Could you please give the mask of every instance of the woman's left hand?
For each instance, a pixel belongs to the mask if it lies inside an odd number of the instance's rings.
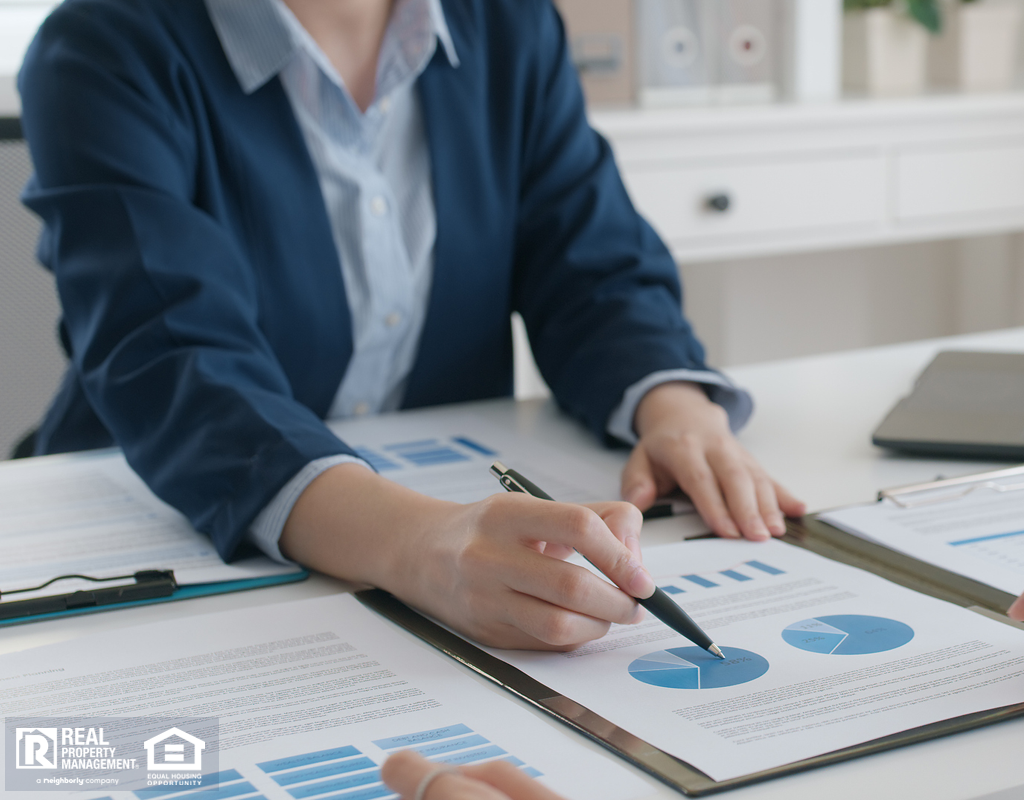
[[[805,505],[772,480],[732,434],[725,411],[710,400],[696,383],[672,382],[654,387],[641,401],[634,416],[634,427],[640,437],[622,474],[622,497],[642,510],[678,486],[687,494],[706,523],[719,537],[761,540],[785,534],[784,516],[801,516],[805,511]]]

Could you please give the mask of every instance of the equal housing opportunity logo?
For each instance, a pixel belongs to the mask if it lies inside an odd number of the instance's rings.
[[[5,789],[9,791],[104,790],[133,791],[153,787],[186,788],[217,785],[204,777],[218,772],[217,758],[219,727],[216,718],[136,718],[42,719],[6,718],[5,723]]]

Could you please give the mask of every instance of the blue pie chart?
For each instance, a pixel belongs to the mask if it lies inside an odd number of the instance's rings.
[[[636,659],[628,667],[629,674],[636,680],[658,687],[677,689],[698,689],[721,688],[747,683],[765,674],[769,668],[769,662],[758,654],[738,648],[721,647],[725,660],[719,659],[701,648],[693,646],[673,648],[657,651]]]
[[[785,642],[797,648],[814,653],[842,655],[857,655],[877,653],[895,649],[911,641],[915,635],[913,629],[904,623],[881,617],[861,615],[829,615],[803,620],[786,627],[781,634]]]

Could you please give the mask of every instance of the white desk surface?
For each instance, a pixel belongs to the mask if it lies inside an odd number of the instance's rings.
[[[891,405],[909,390],[914,378],[935,353],[942,349],[1024,350],[1023,328],[740,367],[728,371],[737,383],[753,392],[757,405],[753,421],[741,434],[741,441],[777,479],[815,510],[871,500],[880,488],[970,473],[1004,464],[897,457],[872,447],[869,435]],[[839,800],[927,798],[931,800],[1024,800],[1024,720],[1013,721],[729,792],[729,800],[792,800],[798,798]],[[30,624],[0,629],[0,654],[122,627],[242,607],[252,607],[344,591],[344,583],[315,575],[307,581],[284,586]],[[549,444],[592,449],[594,459],[616,470],[625,458],[624,452],[601,451],[580,427],[565,423],[548,401],[488,401],[475,407],[515,426],[523,436],[542,438]],[[652,544],[677,538],[669,519],[649,523],[644,533]],[[652,780],[651,799],[681,796]],[[405,413],[458,415],[458,406]]]

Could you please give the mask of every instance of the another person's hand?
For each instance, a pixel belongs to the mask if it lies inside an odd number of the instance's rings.
[[[1024,593],[1022,593],[1021,597],[1016,600],[1010,607],[1007,612],[1007,615],[1011,618],[1020,621],[1024,621]]]
[[[643,511],[657,499],[678,486],[690,497],[700,515],[716,534],[724,537],[762,540],[785,534],[784,516],[801,516],[805,505],[772,480],[730,432],[726,411],[710,401],[700,387],[693,383],[673,382],[654,387],[639,403],[633,424],[639,439],[622,474],[622,496]]]
[[[500,494],[466,506],[427,497],[390,481],[357,464],[343,464],[325,471],[300,495],[285,526],[280,544],[283,554],[307,566],[350,581],[377,586],[487,645],[510,648],[567,650],[603,635],[613,623],[627,624],[644,618],[634,598],[650,596],[655,582],[641,564],[639,546],[641,514],[629,503],[613,502],[583,506],[541,500],[521,494]],[[576,564],[563,560],[576,549],[620,588]]]
[[[476,766],[446,767],[433,763],[412,751],[403,751],[390,757],[382,768],[382,777],[385,783],[405,800],[562,800],[561,797],[526,775],[519,769],[506,762],[498,761]]]

